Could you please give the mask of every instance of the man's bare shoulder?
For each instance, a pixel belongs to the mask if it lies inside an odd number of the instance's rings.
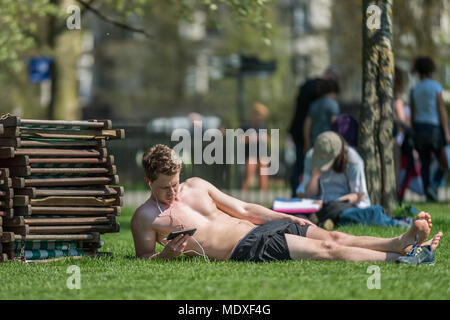
[[[151,227],[152,224],[158,215],[156,208],[152,207],[148,200],[146,202],[136,209],[136,210],[131,220],[131,226],[132,228],[141,227]]]
[[[183,183],[192,188],[200,188],[206,190],[210,189],[213,185],[209,182],[201,178],[197,177],[193,177],[188,179]]]

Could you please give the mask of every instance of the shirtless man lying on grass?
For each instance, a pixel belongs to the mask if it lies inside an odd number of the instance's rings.
[[[189,256],[200,254],[218,260],[253,261],[304,260],[386,261],[418,264],[434,262],[434,252],[442,236],[441,231],[426,243],[432,224],[430,214],[423,212],[419,213],[411,228],[405,233],[393,238],[382,238],[367,236],[356,236],[336,231],[327,231],[318,227],[308,220],[276,212],[259,205],[241,201],[222,192],[210,183],[200,178],[191,178],[180,184],[181,161],[173,150],[164,145],[156,145],[145,154],[142,161],[146,175],[145,180],[151,189],[151,197],[137,209],[131,221],[131,227],[137,257],[141,258],[170,260],[183,253]],[[189,228],[197,228],[194,236],[180,235],[169,241],[165,239],[171,232]],[[156,241],[165,248],[159,252],[155,252]]]

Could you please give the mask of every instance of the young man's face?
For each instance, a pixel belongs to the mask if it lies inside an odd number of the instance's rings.
[[[152,182],[151,181],[152,197],[156,198],[159,203],[169,205],[173,203],[178,196],[179,182],[179,178],[180,172],[178,172],[173,175],[169,175],[159,174],[157,179]],[[146,179],[148,184],[149,179]]]

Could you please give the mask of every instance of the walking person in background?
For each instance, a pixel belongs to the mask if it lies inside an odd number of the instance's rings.
[[[246,153],[245,151],[246,161],[246,168],[244,180],[242,186],[242,191],[247,191],[253,183],[255,174],[257,174],[259,178],[260,188],[261,192],[267,190],[268,186],[268,175],[262,174],[261,169],[267,167],[267,161],[261,161],[259,154],[259,149],[267,147],[268,139],[267,134],[258,131],[261,129],[267,129],[264,120],[268,115],[269,111],[266,106],[259,102],[255,102],[253,106],[252,118],[249,124],[243,126],[243,130],[246,131],[249,129],[255,129],[255,132],[248,137],[245,137]],[[257,145],[256,155],[250,153],[249,142]]]
[[[420,174],[419,154],[415,149],[413,138],[413,134],[411,126],[411,110],[406,101],[404,89],[406,85],[405,80],[406,75],[405,71],[398,67],[395,67],[394,86],[394,99],[393,103],[394,119],[393,135],[395,140],[394,149],[394,156],[396,176],[397,186],[397,199],[401,202],[403,200],[406,189],[408,188],[419,194],[424,194],[422,181]]]
[[[337,82],[333,80],[324,80],[318,84],[318,89],[319,98],[312,102],[306,118],[303,129],[304,143],[304,153],[308,152],[311,148],[317,136],[323,132],[331,130],[331,125],[336,119],[340,112],[339,104],[336,100],[339,92],[339,87]]]
[[[304,145],[303,128],[306,116],[307,116],[311,103],[318,98],[317,85],[324,80],[333,80],[338,81],[340,75],[336,67],[329,67],[323,74],[321,77],[306,80],[300,87],[298,95],[296,100],[294,113],[290,127],[289,132],[292,138],[296,148],[296,160],[291,177],[291,182],[292,196],[295,197],[297,188],[300,183],[304,168]]]
[[[448,128],[448,119],[442,95],[443,89],[440,83],[432,79],[432,75],[435,70],[435,65],[432,59],[428,57],[419,57],[414,62],[413,72],[419,73],[420,81],[413,88],[410,93],[410,100],[412,120],[414,132],[414,142],[420,158],[421,164],[421,174],[423,181],[425,194],[428,201],[438,201],[437,192],[437,188],[430,184],[430,166],[432,158],[431,152],[439,159],[442,147],[446,144],[450,144],[450,132]]]

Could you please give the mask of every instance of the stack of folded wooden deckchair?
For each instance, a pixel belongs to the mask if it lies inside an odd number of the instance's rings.
[[[7,115],[0,118],[0,260],[36,260],[54,258],[62,256],[96,255],[103,242],[100,238],[100,234],[119,231],[119,225],[116,221],[116,216],[120,214],[123,196],[123,188],[118,186],[119,181],[113,156],[107,154],[106,141],[124,138],[124,130],[114,130],[110,120],[68,121],[46,120],[29,120]]]

